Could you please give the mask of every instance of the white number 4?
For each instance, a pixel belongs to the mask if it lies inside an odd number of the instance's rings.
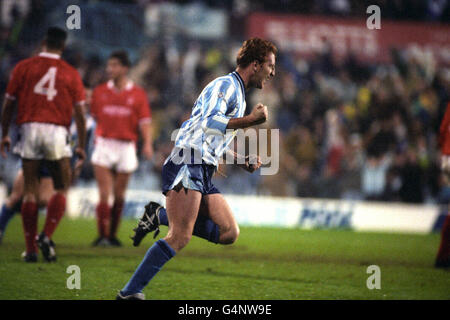
[[[57,92],[55,88],[55,80],[57,71],[57,67],[50,67],[46,74],[41,78],[34,88],[34,93],[47,96],[47,101],[52,101],[55,96],[56,96]],[[44,87],[48,82],[48,88]]]

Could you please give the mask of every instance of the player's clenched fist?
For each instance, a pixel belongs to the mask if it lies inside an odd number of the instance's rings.
[[[245,168],[248,172],[252,173],[256,170],[259,169],[262,164],[261,159],[259,155],[247,155],[245,159]]]
[[[260,103],[258,103],[253,109],[250,115],[253,119],[253,123],[255,124],[259,124],[263,123],[267,120],[268,116],[267,106],[264,105]]]

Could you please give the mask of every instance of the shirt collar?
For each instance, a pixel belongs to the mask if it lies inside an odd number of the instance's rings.
[[[234,71],[232,73],[237,79],[240,84],[244,99],[245,99],[245,88],[243,79],[241,77],[238,72]]]
[[[127,90],[127,91],[132,89],[134,84],[132,80],[128,80],[126,85],[124,89]],[[118,90],[114,85],[114,84],[113,80],[109,80],[107,83],[108,90],[109,89],[113,89]]]
[[[60,55],[52,53],[46,52],[42,52],[38,54],[40,55],[38,56],[43,57],[55,59],[60,59]]]

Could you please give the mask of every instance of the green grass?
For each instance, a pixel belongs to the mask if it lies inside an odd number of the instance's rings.
[[[148,299],[165,299],[169,300],[188,299],[281,299],[286,300],[309,299],[450,299],[450,272],[434,269],[433,264],[439,241],[439,234],[417,235],[366,233],[332,230],[312,230],[242,227],[240,237],[236,243],[230,246],[216,245],[194,237],[190,244],[165,266],[144,291]],[[20,254],[25,249],[20,217],[16,216],[11,222],[0,249],[0,299],[113,299],[117,291],[125,285],[153,241],[149,235],[138,248],[133,247],[129,238],[136,221],[123,220],[119,235],[124,244],[123,248],[92,248],[90,244],[96,236],[95,220],[89,219],[63,219],[54,237],[58,258],[57,263],[43,263],[41,255],[37,264],[27,264],[21,261]],[[67,275],[66,270],[69,265],[78,265],[81,270],[81,290],[70,290],[66,288]],[[366,270],[369,265],[378,265],[381,270],[381,290],[369,290],[366,286],[367,275]],[[162,236],[168,230],[162,227]],[[44,219],[40,216],[41,227]]]

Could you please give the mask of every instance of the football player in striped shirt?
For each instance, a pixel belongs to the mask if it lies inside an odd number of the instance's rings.
[[[235,71],[214,80],[205,87],[196,101],[190,118],[183,123],[176,138],[174,149],[165,162],[162,172],[162,191],[166,198],[166,209],[152,201],[147,205],[144,215],[135,231],[134,245],[138,245],[147,232],[159,231],[159,224],[168,225],[169,229],[166,237],[157,241],[147,252],[143,260],[127,284],[117,295],[116,299],[144,299],[143,289],[164,264],[189,243],[193,234],[215,243],[228,244],[235,242],[239,234],[239,228],[229,206],[211,180],[217,169],[219,160],[227,150],[234,137],[229,131],[237,130],[263,123],[267,120],[267,107],[258,103],[248,116],[244,116],[246,106],[245,99],[246,91],[251,88],[263,89],[266,82],[275,75],[275,60],[278,49],[270,42],[256,37],[244,42],[237,55],[237,67]],[[262,165],[259,159],[252,164],[247,156],[241,167],[252,173]],[[232,151],[235,157],[239,156]]]

